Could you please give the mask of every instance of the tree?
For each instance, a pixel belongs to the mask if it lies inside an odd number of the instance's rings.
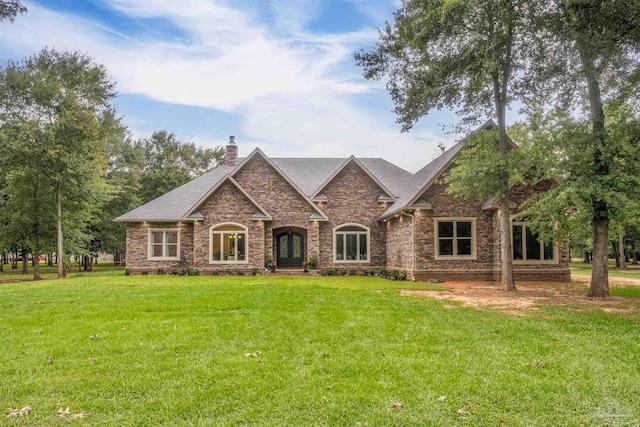
[[[509,194],[510,178],[506,160],[510,147],[506,131],[506,111],[513,96],[512,88],[517,69],[524,66],[522,54],[526,49],[524,28],[532,23],[531,16],[536,14],[535,2],[521,2],[509,0],[476,0],[454,1],[430,0],[404,0],[402,8],[395,13],[395,22],[391,24],[387,22],[376,47],[368,52],[361,51],[355,55],[358,64],[364,68],[364,76],[369,79],[388,77],[387,88],[395,104],[395,111],[404,131],[408,131],[414,123],[433,109],[456,108],[465,118],[462,123],[476,122],[482,116],[495,117],[498,127],[497,137],[490,154],[497,169],[491,172],[489,179],[497,184],[493,189],[499,201],[501,248],[501,273],[503,286],[508,290],[515,290],[512,271],[512,255],[510,235]],[[463,160],[458,167],[472,167]],[[476,182],[483,177],[473,176],[472,182]],[[469,174],[458,174],[463,177]]]
[[[145,161],[140,178],[141,191],[140,195],[143,203],[150,201],[172,190],[222,163],[224,159],[224,151],[221,146],[214,149],[201,149],[194,144],[179,141],[175,135],[163,130],[152,133],[150,138],[139,140],[136,145],[144,154]]]
[[[20,0],[0,0],[0,22],[6,20],[13,22],[15,18],[18,14],[22,14],[27,12],[27,8],[21,4]]]
[[[593,268],[589,296],[602,297],[609,295],[608,278],[608,236],[611,219],[616,215],[617,191],[612,172],[623,145],[629,143],[626,138],[617,139],[615,134],[630,123],[622,124],[608,133],[605,105],[609,103],[611,112],[619,111],[616,105],[637,102],[640,73],[638,58],[640,43],[640,2],[625,0],[596,1],[582,0],[550,1],[532,29],[539,29],[530,46],[532,50],[530,74],[527,79],[535,108],[539,108],[539,103],[550,104],[571,116],[584,112],[589,123],[589,135],[584,133],[584,126],[577,121],[563,120],[560,124],[568,126],[567,131],[556,136],[564,135],[567,140],[557,140],[557,148],[581,146],[589,156],[585,156],[570,149],[574,160],[582,164],[572,166],[573,182],[584,182],[585,187],[574,186],[576,196],[569,199],[589,200],[589,206],[580,203],[581,208],[589,210],[589,221],[592,230]]]
[[[103,199],[111,196],[108,186],[102,179],[107,167],[107,145],[113,128],[109,119],[114,113],[110,101],[115,96],[113,83],[109,79],[106,69],[80,53],[68,53],[45,49],[38,54],[18,63],[12,61],[0,71],[0,136],[3,140],[2,154],[11,168],[27,168],[42,174],[55,196],[57,231],[57,254],[60,260],[65,255],[64,244],[63,224],[76,224],[67,231],[78,237],[91,221],[95,220],[95,214]],[[66,275],[62,263],[58,262],[58,278]]]

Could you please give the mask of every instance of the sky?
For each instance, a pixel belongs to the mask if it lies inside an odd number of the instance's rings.
[[[352,57],[356,50],[373,48],[378,38],[378,30],[400,5],[398,0],[33,0],[21,2],[29,9],[27,14],[17,17],[14,23],[0,22],[0,62],[24,59],[45,47],[83,52],[108,69],[119,93],[114,104],[134,138],[147,137],[159,129],[175,133],[179,139],[207,147],[226,145],[229,135],[236,136],[240,157],[245,156],[258,146],[271,157],[382,157],[414,173],[436,156],[438,142],[450,147],[459,136],[448,133],[448,128],[459,120],[453,112],[436,111],[421,119],[409,133],[401,133],[385,83],[367,81]]]

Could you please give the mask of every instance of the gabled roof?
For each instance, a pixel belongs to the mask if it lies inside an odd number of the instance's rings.
[[[336,170],[345,164],[348,158],[270,158],[305,194],[310,196],[322,189],[323,185]],[[360,164],[366,168],[379,182],[391,192],[388,196],[399,197],[402,193],[407,183],[413,175],[409,172],[381,158],[356,158]]]
[[[149,221],[162,222],[179,221],[183,219],[188,211],[224,176],[233,170],[233,167],[222,165],[209,171],[197,178],[141,206],[115,219],[118,222],[136,222]]]
[[[365,165],[352,155],[348,158],[326,179],[315,191],[311,196],[312,199],[315,199],[321,191],[349,164],[353,162],[371,178],[386,194],[393,199],[393,193],[374,175],[372,173]]]
[[[430,208],[431,206],[427,200],[421,199],[422,194],[431,186],[450,165],[454,159],[463,148],[466,140],[476,133],[485,130],[497,129],[496,123],[492,120],[488,120],[476,130],[414,174],[412,178],[407,185],[404,194],[399,198],[381,215],[380,219],[386,218],[408,208],[418,207],[423,208]],[[513,148],[517,148],[517,145],[508,137],[509,144]]]
[[[227,174],[221,179],[190,208],[184,216],[190,218],[195,212],[198,207],[209,197],[226,182],[230,183],[243,193],[243,195],[259,210],[252,217],[253,219],[268,220],[274,220],[271,216],[252,196],[248,194],[236,180],[229,174]]]
[[[318,207],[284,172],[257,147],[253,152],[239,163],[230,175],[236,175],[254,156],[260,156],[279,174],[293,187],[295,191],[299,193],[302,198],[305,199],[315,212],[311,216],[309,219],[318,220],[328,220],[328,218],[324,212],[318,208]]]

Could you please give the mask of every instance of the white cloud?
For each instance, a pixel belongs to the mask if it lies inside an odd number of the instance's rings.
[[[139,94],[167,103],[204,107],[241,114],[244,119],[243,132],[272,155],[360,156],[383,157],[414,170],[430,160],[436,142],[441,140],[428,131],[399,134],[398,127],[364,111],[354,101],[351,95],[372,90],[375,86],[363,80],[353,66],[352,52],[357,46],[373,44],[377,36],[376,29],[340,34],[312,34],[304,31],[304,26],[317,10],[321,1],[270,0],[277,29],[257,17],[254,11],[233,8],[224,3],[206,0],[110,0],[109,5],[121,13],[138,18],[162,17],[189,35],[186,40],[151,40],[145,37],[119,33],[101,23],[68,14],[60,13],[29,3],[29,12],[11,25],[11,31],[1,34],[3,47],[11,56],[34,52],[45,46],[86,52],[109,69],[121,93]],[[207,136],[191,135],[191,139],[208,140]]]

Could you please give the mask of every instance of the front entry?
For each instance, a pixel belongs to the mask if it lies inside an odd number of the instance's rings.
[[[290,228],[283,230],[276,230],[276,243],[277,265],[279,267],[302,267],[303,263],[305,244],[305,237],[303,233],[299,231],[295,231]]]

